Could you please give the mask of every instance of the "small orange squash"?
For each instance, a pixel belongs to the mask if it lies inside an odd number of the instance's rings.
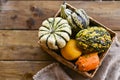
[[[96,53],[92,53],[81,56],[79,58],[76,62],[77,63],[75,63],[80,71],[88,71],[93,70],[97,68],[100,62],[99,59],[97,51]]]

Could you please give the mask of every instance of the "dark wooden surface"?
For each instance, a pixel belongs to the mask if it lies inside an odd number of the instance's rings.
[[[0,24],[1,24],[0,30],[1,29],[37,29],[39,28],[42,21],[47,18],[50,17],[54,16],[55,12],[56,13],[60,6],[63,2],[64,1],[18,1],[9,1],[9,3],[3,5],[3,9],[0,14],[1,19],[2,19]],[[120,22],[119,22],[120,20],[120,3],[119,1],[115,2],[111,2],[109,1],[105,2],[101,2],[95,1],[97,2],[89,1],[86,2],[82,1],[67,1],[71,4],[77,8],[84,8],[88,15],[89,15],[97,20],[107,26],[113,30],[120,30],[120,26],[119,28]],[[35,7],[38,10],[36,11],[32,11],[31,8]],[[30,22],[30,21],[32,22],[31,25],[26,24]],[[5,24],[6,23],[8,24]]]
[[[42,21],[47,18],[50,17],[54,16],[57,11],[62,3],[64,2],[62,1],[7,1],[0,6],[0,80],[32,80],[32,76],[38,71],[42,68],[56,61],[53,58],[47,54],[40,48],[39,47],[37,43],[38,39],[38,29],[40,26]],[[100,22],[111,29],[115,31],[118,35],[118,38],[120,42],[120,5],[119,7],[120,3],[119,1],[109,1],[105,2],[93,1],[87,2],[89,1],[66,1],[70,4],[77,8],[84,8],[87,13],[87,14]],[[65,67],[66,70],[73,79],[74,80],[79,80],[79,75],[73,71]],[[38,10],[36,10],[32,9],[34,8]]]

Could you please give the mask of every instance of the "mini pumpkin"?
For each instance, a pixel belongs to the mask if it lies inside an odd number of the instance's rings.
[[[101,27],[97,27],[93,26],[95,27],[90,27],[90,28],[79,31],[76,36],[76,39],[78,43],[78,45],[80,48],[81,49],[86,53],[95,52],[99,52],[100,53],[104,52],[110,47],[111,41],[111,37],[108,31],[105,29]]]
[[[66,45],[67,41],[71,40],[70,39],[71,34],[72,32],[71,33],[71,28],[67,21],[67,20],[64,19],[60,17],[55,17],[57,18],[48,18],[47,20],[43,21],[42,25],[39,29],[39,35],[38,33],[39,39],[39,41],[41,45],[50,49],[57,49],[62,48]]]

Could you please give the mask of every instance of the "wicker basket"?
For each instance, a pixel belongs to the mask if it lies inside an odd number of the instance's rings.
[[[75,71],[79,73],[80,74],[81,74],[86,77],[91,78],[95,75],[96,71],[100,68],[98,67],[101,65],[104,58],[108,52],[110,48],[105,52],[100,54],[99,56],[100,60],[100,64],[95,70],[94,70],[87,72],[82,72],[77,69],[74,63],[71,62],[65,59],[60,55],[56,52],[46,48],[42,46],[41,47],[42,49],[54,58],[61,63]],[[110,33],[112,40],[112,44],[113,42],[113,41],[116,35],[116,33],[102,24],[95,20],[91,17],[89,17],[90,21],[90,25],[93,25],[94,27],[94,25],[103,27],[104,28]],[[75,8],[69,4],[66,3],[67,7],[68,8],[74,11],[76,8]],[[60,9],[59,9],[55,16],[56,17],[58,17],[60,14]],[[38,43],[40,46],[39,42],[38,40]],[[111,48],[111,45],[110,46]]]

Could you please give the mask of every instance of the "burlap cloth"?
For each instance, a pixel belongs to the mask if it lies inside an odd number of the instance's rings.
[[[76,79],[72,79],[70,75],[68,76],[67,72],[66,72],[60,67],[58,63],[54,63],[49,65],[41,70],[33,76],[33,79],[36,80],[120,80],[120,44],[117,39],[118,38],[115,38],[114,43],[113,43],[111,48],[110,49],[110,50],[107,55],[103,61],[103,62],[96,74],[92,79],[88,79],[83,77],[80,75]]]

